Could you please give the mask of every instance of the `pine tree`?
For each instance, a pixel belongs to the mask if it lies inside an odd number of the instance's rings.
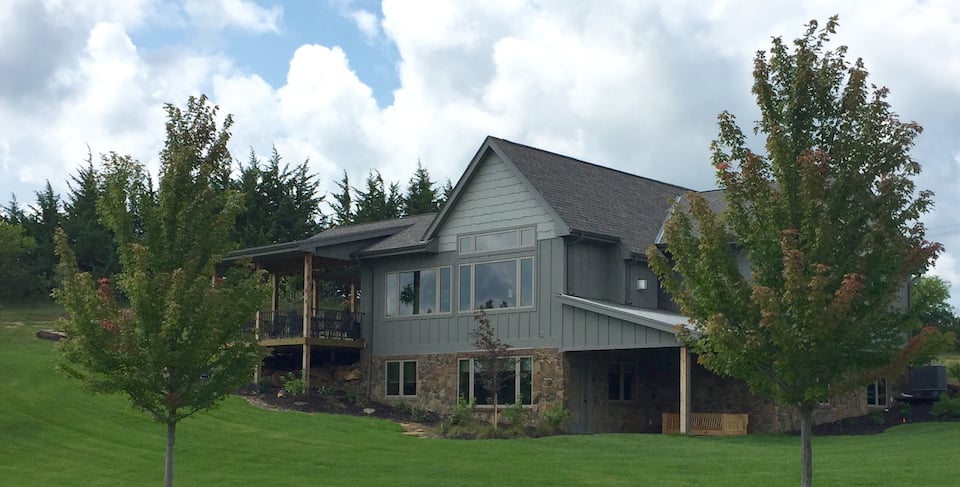
[[[102,194],[102,186],[100,178],[92,163],[92,156],[88,154],[86,166],[79,169],[75,175],[71,175],[68,184],[69,192],[64,206],[63,229],[70,237],[70,244],[76,255],[79,269],[83,272],[89,272],[96,278],[113,276],[119,269],[119,261],[113,235],[100,221],[97,211],[97,202]]]
[[[428,171],[422,165],[418,160],[417,168],[407,187],[407,191],[403,198],[403,215],[414,215],[437,212],[440,208],[439,203],[439,196],[436,189],[434,188],[435,184],[430,178]]]
[[[352,189],[349,183],[348,173],[344,171],[342,180],[336,183],[341,192],[332,194],[334,201],[329,204],[334,212],[333,219],[333,224],[337,226],[351,225],[354,221],[354,211],[351,193]]]
[[[358,195],[353,218],[353,223],[366,223],[387,220],[399,217],[402,203],[398,184],[394,183],[389,186],[389,192],[385,188],[383,179],[378,171],[371,171],[366,180],[366,191],[357,191]]]

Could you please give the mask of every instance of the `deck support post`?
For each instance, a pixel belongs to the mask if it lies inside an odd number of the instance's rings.
[[[279,286],[280,280],[277,273],[275,272],[270,274],[271,280],[272,293],[271,306],[271,311],[276,312],[279,308]]]
[[[691,388],[691,355],[689,350],[686,346],[680,347],[680,378],[679,376],[680,388],[679,397],[680,407],[679,430],[680,434],[690,434],[690,410]]]
[[[255,316],[255,321],[254,334],[255,342],[259,344],[261,337],[262,315],[260,310],[257,310]],[[253,383],[259,388],[261,377],[263,360],[261,359],[255,366],[254,370]]]
[[[302,369],[302,375],[304,383],[304,392],[308,392],[310,388],[310,361],[311,347],[309,343],[311,315],[313,311],[312,307],[313,295],[313,278],[312,273],[313,263],[312,254],[304,255],[303,279],[303,333],[304,341],[303,346]]]

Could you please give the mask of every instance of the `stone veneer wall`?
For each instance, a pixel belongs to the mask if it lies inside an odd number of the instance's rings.
[[[389,404],[402,400],[410,405],[416,405],[441,414],[448,412],[456,405],[458,398],[458,359],[477,358],[478,351],[456,353],[386,356],[374,357],[372,372],[370,378],[370,395],[373,400]],[[563,363],[559,352],[553,348],[542,349],[510,349],[509,356],[532,356],[532,405],[535,410],[539,410],[550,404],[561,403],[564,399],[563,389],[564,379]],[[385,396],[386,361],[417,360],[417,397],[389,397]]]

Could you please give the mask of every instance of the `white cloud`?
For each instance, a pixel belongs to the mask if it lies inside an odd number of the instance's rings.
[[[215,31],[233,27],[258,33],[273,32],[279,32],[279,22],[283,14],[282,6],[274,6],[268,9],[262,7],[251,1],[245,0],[185,0],[183,8],[196,25]]]
[[[364,35],[367,39],[370,42],[377,38],[380,31],[379,24],[379,20],[376,15],[367,10],[359,9],[349,13],[349,16],[353,21],[357,27]]]

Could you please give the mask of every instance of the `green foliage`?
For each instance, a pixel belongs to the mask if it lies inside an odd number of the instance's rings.
[[[845,47],[826,49],[838,21],[833,17],[822,29],[812,20],[803,36],[789,44],[775,37],[769,55],[760,51],[755,58],[753,91],[761,114],[754,131],[765,138],[766,154],[751,152],[733,114],[725,112],[719,115],[719,135],[712,145],[712,164],[727,207],[718,215],[701,195],[691,194],[672,215],[664,229],[669,258],[654,246],[648,250],[649,261],[685,314],[691,317],[697,333],[680,336],[698,353],[698,361],[714,372],[744,380],[753,391],[798,408],[803,419],[804,486],[808,484],[809,434],[813,409],[831,393],[838,394],[861,386],[871,375],[895,362],[902,367],[940,337],[928,336],[904,344],[903,334],[918,331],[908,312],[895,307],[898,291],[911,277],[924,271],[941,251],[941,245],[926,241],[920,217],[932,207],[932,193],[916,189],[913,179],[921,169],[909,152],[922,128],[918,124],[901,122],[886,100],[888,91],[869,84],[862,60],[847,61]],[[737,263],[738,253],[751,265],[748,275],[740,274]]]
[[[955,397],[951,397],[947,395],[942,395],[938,400],[933,403],[930,410],[930,414],[936,417],[940,420],[956,420],[960,419],[960,396]]]
[[[333,200],[330,205],[334,212],[333,219],[334,225],[339,226],[349,225],[354,222],[354,211],[351,193],[351,188],[346,170],[344,171],[342,180],[336,183],[341,192],[332,194]]]
[[[325,218],[319,210],[324,197],[317,194],[319,182],[315,175],[309,174],[308,160],[292,168],[281,162],[282,158],[274,147],[270,160],[264,166],[252,150],[247,165],[241,165],[239,177],[231,183],[233,188],[244,194],[244,208],[237,216],[234,238],[241,247],[251,247],[304,239],[320,231],[325,225]]]
[[[550,404],[540,413],[541,429],[550,432],[561,431],[570,414],[568,409],[559,404]]]
[[[347,388],[346,395],[348,401],[359,407],[365,407],[369,405],[369,398],[363,385],[359,384],[355,384]]]
[[[103,225],[97,212],[97,201],[103,196],[103,187],[102,178],[93,167],[92,158],[88,153],[87,165],[79,169],[76,175],[71,175],[68,182],[69,193],[64,204],[63,228],[69,238],[69,243],[76,255],[78,268],[82,272],[89,272],[94,278],[111,277],[121,270],[116,246],[112,232]]]
[[[476,327],[470,333],[473,346],[479,350],[479,356],[475,359],[477,366],[475,372],[476,379],[486,390],[491,392],[492,404],[494,406],[493,425],[497,427],[498,417],[497,409],[499,392],[509,375],[504,372],[512,370],[514,360],[508,357],[508,352],[511,346],[498,338],[496,328],[489,319],[484,309],[475,310],[473,318]]]
[[[472,401],[468,401],[461,396],[458,400],[457,404],[444,420],[442,425],[451,426],[462,426],[470,424],[474,421],[473,413],[474,405]]]
[[[0,219],[0,297],[4,302],[10,301],[14,298],[23,298],[22,289],[18,284],[24,282],[28,277],[25,273],[28,269],[26,262],[36,247],[36,239],[26,234],[22,225],[15,223],[9,223]]]
[[[907,421],[912,421],[912,405],[908,402],[900,402],[899,407],[899,413],[901,417]]]
[[[960,336],[960,317],[955,309],[949,304],[950,294],[950,284],[940,277],[923,275],[916,279],[912,284],[910,297],[911,311],[921,324],[927,326],[934,326],[943,332],[949,332]],[[960,342],[956,342],[955,347],[960,346]]]
[[[432,419],[432,415],[430,411],[423,407],[419,405],[414,405],[409,412],[412,419],[417,422],[423,423],[428,422]]]
[[[409,414],[411,410],[411,406],[403,400],[397,400],[392,406],[396,413],[403,415]]]
[[[394,219],[401,215],[402,198],[399,193],[399,186],[395,183],[391,183],[388,189],[385,189],[384,182],[379,172],[371,171],[366,180],[366,191],[358,191],[352,223],[366,223]]]
[[[433,213],[439,211],[441,201],[441,197],[434,187],[435,183],[431,180],[428,172],[418,160],[417,168],[407,187],[407,191],[402,200],[404,215],[415,215],[429,213]]]
[[[511,426],[517,427],[517,426],[521,427],[525,426],[530,417],[531,413],[529,409],[524,407],[521,403],[517,402],[517,403],[512,404],[502,410],[502,415]]]
[[[263,358],[263,350],[239,330],[270,296],[264,273],[240,264],[224,271],[222,279],[213,279],[221,255],[231,248],[229,234],[242,203],[242,195],[225,188],[224,175],[229,173],[230,156],[226,148],[232,119],[227,116],[218,130],[216,108],[210,108],[205,97],[191,98],[185,111],[167,104],[166,143],[161,153],[160,182],[155,189],[143,166],[127,156],[111,154],[104,158],[104,196],[98,201],[98,211],[117,241],[121,268],[116,284],[129,304],[125,307],[117,301],[111,280],[100,280],[96,286],[90,274],[78,271],[76,256],[63,232],[56,234],[62,282],[54,295],[70,315],[64,329],[71,338],[62,343],[62,368],[96,392],[123,392],[134,406],[168,427],[168,484],[172,476],[172,451],[176,422],[218,404],[224,397],[249,380],[254,364]]]
[[[301,396],[306,393],[305,382],[302,371],[300,373],[288,372],[283,379],[283,390],[288,393],[294,396]]]
[[[955,380],[960,381],[960,362],[955,361],[947,364],[948,375]]]

